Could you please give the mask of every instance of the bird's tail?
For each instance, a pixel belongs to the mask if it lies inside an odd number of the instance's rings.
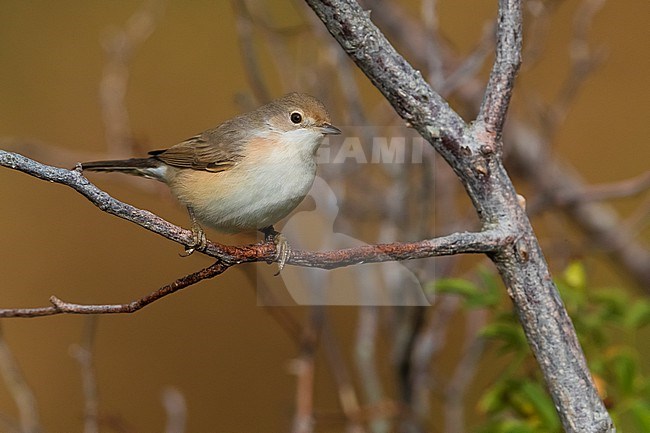
[[[161,181],[165,181],[165,164],[154,158],[131,158],[133,159],[121,160],[93,161],[81,163],[82,170],[101,172],[119,172],[132,175],[141,176],[154,179]]]

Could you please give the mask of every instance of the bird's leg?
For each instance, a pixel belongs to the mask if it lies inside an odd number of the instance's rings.
[[[186,245],[184,253],[180,253],[181,256],[186,257],[190,255],[197,250],[204,250],[207,245],[207,239],[205,234],[198,222],[191,207],[188,207],[188,212],[191,220],[192,242],[190,245]]]
[[[291,254],[291,248],[285,236],[275,230],[273,226],[269,226],[260,230],[265,236],[265,241],[274,243],[276,247],[276,255],[274,258],[274,260],[278,261],[279,269],[275,275],[279,275],[285,265]]]

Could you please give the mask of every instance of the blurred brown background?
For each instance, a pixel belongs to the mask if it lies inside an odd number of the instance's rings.
[[[162,430],[165,421],[160,394],[168,386],[176,387],[186,396],[189,413],[189,431],[283,431],[289,427],[294,407],[295,379],[289,372],[289,363],[297,354],[295,346],[265,310],[257,306],[255,290],[237,267],[220,276],[158,302],[133,315],[100,317],[96,341],[96,362],[103,413],[118,415],[139,432]],[[179,258],[181,247],[131,224],[101,212],[72,190],[0,168],[0,307],[44,306],[52,293],[68,301],[95,303],[124,303],[211,262],[204,257]],[[142,5],[136,1],[32,1],[2,0],[0,7],[0,136],[42,141],[46,145],[21,152],[40,161],[70,167],[83,156],[102,157],[106,151],[98,88],[105,60],[100,41]],[[235,96],[249,93],[239,50],[231,2],[169,1],[152,34],[134,54],[127,96],[131,125],[142,151],[169,146],[240,112]],[[644,0],[610,1],[595,19],[590,39],[607,50],[607,61],[586,81],[553,145],[590,183],[610,182],[638,175],[649,168],[650,57],[648,53],[650,3]],[[43,423],[50,432],[80,431],[83,399],[78,365],[69,354],[69,347],[81,339],[84,317],[62,316],[48,318],[3,320],[4,333],[38,399]],[[554,17],[544,56],[536,70],[522,75],[518,85],[550,100],[568,67],[567,40],[577,2],[567,0]],[[496,1],[441,1],[439,22],[452,43],[468,53],[480,36],[484,23],[494,15]],[[91,176],[92,181],[118,199],[152,211],[177,224],[187,226],[187,216],[162,189],[151,186],[150,194],[112,176]],[[338,405],[330,374],[318,374],[317,406],[320,411],[337,413]],[[299,25],[301,4],[277,0],[271,2],[274,20],[283,25]],[[355,318],[353,308],[331,308],[338,333],[347,333]],[[593,272],[600,278],[594,284],[633,284],[604,263]],[[323,42],[307,33],[291,50],[308,60],[312,46]],[[0,387],[0,413],[15,414],[15,408],[4,387]],[[252,242],[250,235],[212,237],[227,243]],[[624,216],[635,207],[633,198],[615,203]],[[516,94],[517,109],[524,110],[530,91]],[[371,100],[378,95],[366,82],[361,86]],[[306,312],[296,306],[291,312],[302,318]],[[258,263],[262,270],[271,273],[276,269]],[[319,431],[337,431],[336,423]],[[411,12],[416,15],[420,4],[413,2]],[[282,71],[289,80],[295,71]],[[57,155],[59,148],[70,152]]]

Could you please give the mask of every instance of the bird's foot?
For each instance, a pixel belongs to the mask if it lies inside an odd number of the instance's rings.
[[[178,254],[182,257],[186,257],[191,255],[196,251],[203,251],[207,246],[207,239],[205,233],[199,225],[192,225],[192,243],[185,246],[185,251]]]
[[[274,242],[276,249],[276,254],[273,261],[277,261],[279,267],[278,272],[274,276],[278,276],[285,266],[286,262],[289,258],[291,254],[291,247],[287,240],[285,236],[278,232],[271,226],[261,230],[265,236],[265,242]]]

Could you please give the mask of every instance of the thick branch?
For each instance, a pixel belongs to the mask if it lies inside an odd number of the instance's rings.
[[[466,125],[459,115],[451,109],[445,100],[431,89],[420,73],[401,57],[381,32],[369,19],[370,13],[365,11],[353,0],[320,1],[315,0],[305,0],[326,25],[327,29],[351,58],[385,96],[400,116],[408,122],[448,160],[463,158],[459,147],[464,140]]]
[[[459,118],[439,96],[434,93],[421,77],[393,48],[370,21],[368,15],[353,0],[306,0],[341,46],[387,98],[398,113],[423,135],[450,164],[463,183],[485,227],[498,227],[517,236],[517,241],[490,255],[507,287],[532,350],[536,357],[566,432],[595,433],[615,431],[613,424],[597,392],[573,327],[553,282],[536,237],[501,160],[496,143],[512,90],[513,80],[500,81],[505,77],[514,76],[521,46],[514,34],[506,35],[501,33],[519,32],[521,24],[520,1],[501,1],[499,14],[503,23],[499,24],[497,39],[502,43],[500,57],[507,59],[505,64],[495,66],[494,78],[499,84],[486,92],[498,109],[480,120],[466,133]],[[494,125],[494,131],[486,129],[485,123]],[[498,89],[505,85],[510,89]]]
[[[554,197],[584,190],[589,188],[581,177],[560,161],[549,155],[546,134],[537,133],[533,127],[511,118],[509,122],[509,135],[506,140],[506,145],[510,147],[508,154],[511,167],[515,167],[518,173],[535,185],[540,196]],[[562,209],[591,240],[607,254],[625,271],[631,275],[643,289],[650,288],[650,269],[647,265],[650,260],[650,254],[645,246],[625,233],[624,225],[615,209],[610,206],[596,203],[579,202]],[[411,19],[395,2],[382,2],[376,0],[368,3],[373,11],[373,16],[395,42],[406,50],[408,56],[417,64],[427,65],[427,44],[431,42],[425,29],[419,21]],[[481,96],[477,90],[480,84],[477,79],[473,78],[463,86],[459,86],[457,95],[468,105],[478,108],[481,103]],[[445,45],[438,51],[447,56],[444,62],[452,64],[459,62],[449,46]],[[575,80],[568,78],[566,82]]]

